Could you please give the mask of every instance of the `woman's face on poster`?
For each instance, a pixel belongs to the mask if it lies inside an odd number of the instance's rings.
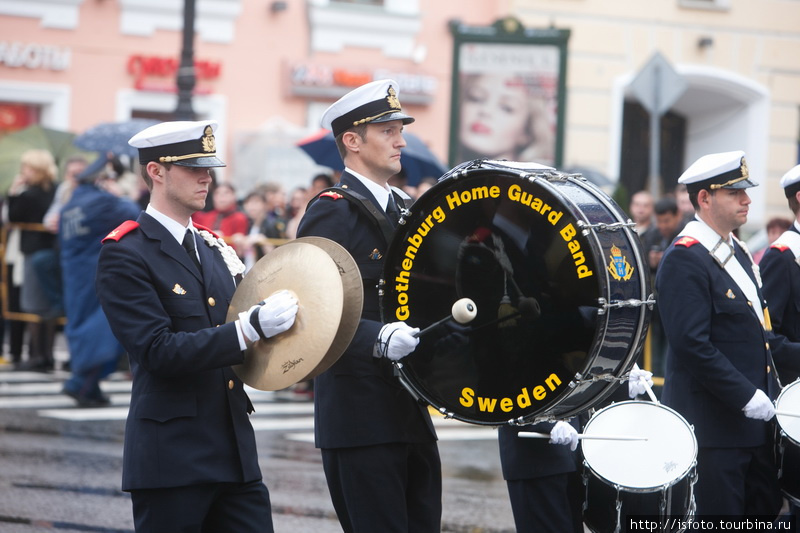
[[[464,95],[461,104],[461,115],[459,139],[463,147],[481,155],[496,158],[514,159],[519,149],[531,143],[530,125],[531,115],[528,91],[520,79],[514,76],[506,76],[502,75],[483,75],[468,77],[465,81]]]

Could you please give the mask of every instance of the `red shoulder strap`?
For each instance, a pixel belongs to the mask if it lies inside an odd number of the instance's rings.
[[[773,243],[770,247],[778,250],[782,252],[783,252],[789,249],[789,246],[785,244],[781,243]]]
[[[343,198],[343,195],[337,192],[333,191],[329,191],[319,194],[320,199],[322,197],[328,197],[334,199],[332,200],[337,200]]]
[[[104,243],[109,240],[114,241],[118,241],[125,235],[139,226],[138,222],[134,220],[127,220],[120,225],[109,233],[101,242]]]
[[[696,239],[692,237],[688,236],[685,236],[675,242],[676,247],[677,246],[682,246],[687,247],[687,248],[699,243],[700,242]]]
[[[213,231],[211,229],[199,224],[197,224],[193,222],[194,227],[198,230],[202,231],[206,231],[208,232],[216,238],[219,239],[220,237]]]

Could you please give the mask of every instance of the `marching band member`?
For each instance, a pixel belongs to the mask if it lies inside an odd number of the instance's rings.
[[[298,307],[296,299],[283,290],[239,315],[239,320],[224,323],[239,275],[245,270],[234,250],[206,229],[192,224],[191,215],[204,207],[211,179],[210,168],[225,166],[216,156],[214,133],[216,121],[159,123],[135,135],[128,143],[138,148],[143,178],[151,193],[149,205],[136,221],[127,221],[106,237],[100,255],[96,284],[98,296],[115,336],[129,353],[133,386],[125,434],[122,489],[130,492],[136,532],[185,532],[230,531],[258,533],[273,532],[269,491],[262,481],[253,429],[248,416],[254,409],[231,365],[243,364],[246,347],[257,340],[278,335],[292,327]]]
[[[315,441],[322,454],[323,466],[334,507],[344,532],[435,532],[441,530],[441,468],[435,432],[426,406],[420,405],[394,376],[392,362],[404,357],[415,349],[418,341],[414,334],[420,331],[401,322],[383,324],[380,317],[377,285],[383,268],[383,260],[399,217],[398,204],[402,199],[398,190],[388,186],[388,180],[401,170],[401,150],[405,145],[402,128],[415,120],[401,111],[398,83],[389,79],[374,81],[351,91],[329,107],[322,117],[322,126],[332,131],[345,165],[339,184],[314,198],[299,225],[298,237],[321,236],[340,243],[356,260],[363,280],[364,302],[360,325],[348,348],[334,365],[315,379]]]
[[[664,254],[656,278],[659,308],[668,344],[663,402],[677,411],[694,427],[698,443],[696,496],[697,515],[776,516],[781,506],[776,467],[772,457],[772,432],[769,422],[774,416],[773,400],[779,391],[773,358],[799,357],[797,346],[772,333],[758,273],[750,254],[732,233],[746,222],[750,201],[746,189],[758,185],[750,177],[743,151],[709,154],[694,162],[678,180],[686,185],[696,213],[695,220],[689,222]]]

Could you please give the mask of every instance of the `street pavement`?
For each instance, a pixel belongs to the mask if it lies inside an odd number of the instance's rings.
[[[44,373],[12,371],[9,365],[0,365],[0,533],[60,532],[133,533],[129,495],[120,491],[122,443],[132,384],[122,371],[103,383],[104,391],[111,396],[112,406],[104,408],[77,408],[73,400],[59,392],[68,372],[60,371]],[[256,410],[251,419],[256,432],[260,464],[271,496],[276,533],[324,533],[341,531],[330,502],[318,450],[313,447],[313,403],[290,392],[265,392],[252,389],[248,391]],[[515,531],[506,489],[500,472],[496,430],[434,416],[437,427],[443,472],[443,531],[471,533],[508,532]]]

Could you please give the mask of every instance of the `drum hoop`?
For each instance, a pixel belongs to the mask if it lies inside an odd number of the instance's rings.
[[[673,409],[663,404],[658,403],[634,400],[613,403],[595,412],[583,428],[584,434],[591,424],[600,414],[613,408],[629,404],[650,405],[664,410],[673,414],[689,428],[692,438],[694,458],[680,476],[675,477],[668,483],[657,486],[645,488],[629,487],[608,479],[595,470],[585,457],[583,459],[584,466],[596,477],[606,483],[619,488],[625,492],[638,493],[651,493],[670,488],[686,478],[692,471],[696,469],[697,462],[698,446],[697,440],[692,427],[682,415]]]
[[[620,221],[624,221],[618,207],[612,203],[604,192],[586,179],[579,179],[572,175],[542,176],[538,179],[552,195],[558,198],[576,219],[589,224],[584,212],[574,209],[574,204],[560,191],[551,185],[550,180],[567,181],[577,185],[601,203],[613,217]],[[628,372],[643,348],[648,324],[646,312],[643,304],[640,308],[636,333],[637,343],[629,347],[628,353],[612,376],[619,378]],[[591,377],[592,363],[603,345],[608,331],[609,321],[606,313],[602,327],[599,327],[584,369],[576,374],[575,379],[583,380]],[[647,274],[641,267],[646,267],[640,247],[640,241],[628,227],[622,227],[626,237],[630,244],[637,264],[642,270],[640,277],[640,294],[647,294]],[[597,264],[603,264],[604,257],[597,258],[597,250],[602,250],[597,234],[594,230],[590,229],[593,244],[590,248]],[[615,382],[610,381],[606,387],[593,399],[595,405],[601,402],[613,393],[616,388]],[[600,292],[605,292],[606,301],[610,300],[610,291],[611,283],[608,272],[604,271],[604,282]],[[563,393],[549,406],[550,410],[564,402],[572,395]],[[572,416],[578,412],[574,410],[559,414],[560,417]],[[552,415],[533,419],[534,422],[552,419]]]
[[[800,377],[798,379],[784,387],[779,394],[775,401],[776,406],[780,411],[781,405],[781,401],[788,392],[796,387],[800,387]],[[777,414],[775,417],[780,432],[787,439],[796,445],[800,447],[800,439],[796,439],[785,430],[781,424],[780,420],[782,415]]]

